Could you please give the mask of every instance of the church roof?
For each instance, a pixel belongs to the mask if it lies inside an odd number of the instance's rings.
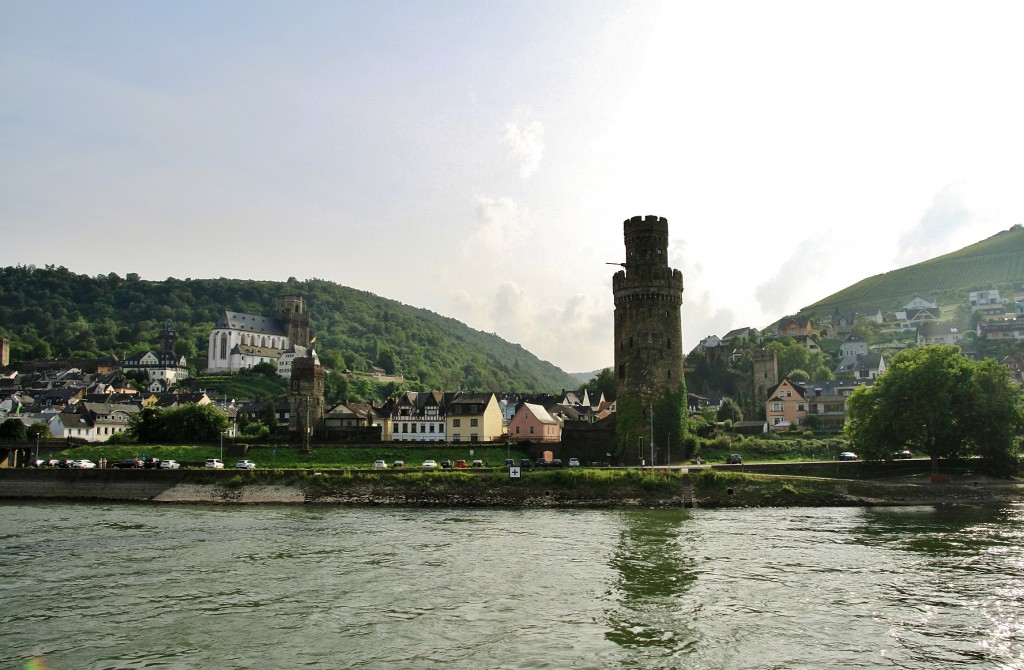
[[[224,311],[217,323],[216,328],[237,330],[249,332],[285,336],[286,332],[280,323],[275,318],[230,311]]]

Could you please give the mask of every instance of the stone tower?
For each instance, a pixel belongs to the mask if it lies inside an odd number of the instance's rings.
[[[666,218],[653,216],[636,216],[624,222],[626,261],[613,278],[615,369],[618,405],[617,432],[627,444],[623,444],[623,458],[630,461],[635,453],[642,461],[651,459],[649,448],[640,450],[632,443],[653,439],[656,445],[664,446],[666,440],[681,440],[680,428],[669,425],[680,415],[685,418],[686,404],[681,316],[683,281],[682,271],[668,267],[668,224]],[[652,409],[655,414],[669,413],[674,416],[655,418],[652,438]]]
[[[293,443],[305,444],[314,439],[324,413],[324,383],[325,373],[314,350],[309,348],[306,356],[300,356],[293,359],[289,390],[290,411],[289,422],[289,430]]]
[[[762,349],[753,350],[752,381],[752,390],[751,407],[747,408],[747,416],[765,418],[765,403],[768,398],[769,391],[779,384],[777,357],[775,352]]]
[[[280,300],[276,317],[284,329],[290,344],[294,345],[307,346],[310,341],[309,329],[310,321],[309,314],[305,309],[304,299],[299,296],[283,296]]]

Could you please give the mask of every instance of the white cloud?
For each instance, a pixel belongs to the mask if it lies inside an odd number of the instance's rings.
[[[948,246],[949,239],[957,237],[959,232],[971,224],[975,215],[966,205],[960,185],[951,184],[942,188],[935,196],[930,206],[915,226],[901,237],[898,246],[898,257],[904,266],[925,260],[950,250]]]
[[[508,147],[509,158],[518,164],[520,179],[527,180],[539,169],[544,153],[544,127],[541,121],[532,118],[532,113],[529,108],[523,107],[516,110],[513,119],[506,123],[503,136],[503,143]]]

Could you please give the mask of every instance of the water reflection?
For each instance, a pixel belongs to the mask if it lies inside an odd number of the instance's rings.
[[[695,605],[688,593],[696,577],[693,557],[686,552],[683,530],[690,518],[688,512],[675,510],[625,511],[621,517],[623,526],[615,549],[610,558],[610,566],[617,574],[609,600],[618,605],[607,612],[610,629],[605,634],[606,639],[626,648],[651,647],[673,652],[692,644],[694,637],[687,625],[692,616]]]

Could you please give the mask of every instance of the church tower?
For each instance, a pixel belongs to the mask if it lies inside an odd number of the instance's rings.
[[[666,218],[653,216],[636,216],[624,221],[626,261],[613,278],[615,369],[617,392],[617,432],[624,461],[658,461],[657,452],[665,453],[665,447],[682,440],[682,431],[687,412],[682,344],[681,310],[683,289],[682,271],[668,267],[668,224]],[[683,456],[681,447],[676,453]]]
[[[175,352],[176,340],[176,332],[173,327],[172,323],[167,321],[161,334],[162,351]]]
[[[309,329],[310,323],[309,313],[305,309],[304,299],[299,296],[282,296],[280,300],[276,317],[282,326],[291,345],[307,346],[310,341]]]

